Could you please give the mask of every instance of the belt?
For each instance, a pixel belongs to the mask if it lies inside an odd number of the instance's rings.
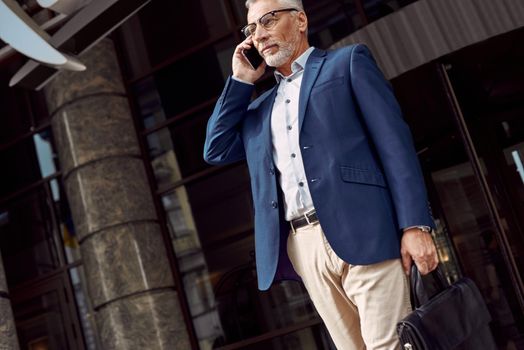
[[[294,233],[298,228],[299,228],[312,224],[316,223],[319,221],[315,210],[310,211],[304,214],[300,217],[292,220],[290,222],[291,227]]]

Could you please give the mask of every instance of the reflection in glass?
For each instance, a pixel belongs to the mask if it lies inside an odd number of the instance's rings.
[[[76,237],[76,233],[71,214],[67,203],[61,203],[61,212],[59,225],[62,238],[63,246],[67,263],[73,263],[81,259],[80,246]]]
[[[0,105],[2,108],[2,116],[0,119],[0,145],[4,145],[18,137],[29,131],[32,126],[31,115],[26,98],[27,94],[23,90],[10,87],[8,83],[15,71],[16,66],[22,63],[20,62],[12,64],[3,64],[0,68]],[[4,165],[9,163],[3,163]]]
[[[59,267],[59,261],[55,239],[55,228],[50,205],[51,201],[46,192],[41,187],[36,190],[8,204],[6,208],[2,210],[2,221],[0,227],[0,248],[2,252],[6,274],[9,285],[13,286],[30,279],[50,272]]]
[[[463,163],[431,173],[443,209],[445,213],[450,235],[462,264],[464,275],[473,278],[485,299],[493,319],[491,326],[497,339],[507,339],[518,333],[512,311],[511,298],[508,299],[506,288],[511,288],[511,282],[504,264],[503,258],[497,243],[495,228],[482,193],[470,163]]]
[[[364,21],[359,12],[357,11],[354,0],[337,1],[336,4],[332,1],[327,1],[311,1],[311,3],[304,2],[308,19],[309,26],[308,33],[309,41],[311,45],[325,50],[333,44],[349,35],[356,30],[364,25]],[[309,7],[313,10],[308,11]]]
[[[143,125],[145,129],[154,127],[158,123],[160,123],[166,120],[166,116],[162,107],[162,104],[155,83],[154,78],[149,77],[140,81],[134,86],[134,90],[136,93],[136,99],[139,111],[143,121]]]
[[[522,182],[524,185],[524,167],[522,161],[520,149],[523,146],[521,145],[520,144],[518,148],[517,146],[517,150],[511,150],[511,153],[506,150],[505,149],[505,153],[507,159],[507,154],[510,153],[514,164]],[[509,160],[506,161],[510,164],[512,163],[507,161]]]
[[[82,328],[85,343],[88,350],[92,350],[101,349],[98,337],[96,331],[96,326],[94,322],[94,313],[88,299],[86,280],[83,265],[78,268],[73,268],[69,270],[69,273],[78,312]]]
[[[269,291],[259,292],[257,285],[254,256],[254,244],[251,197],[249,187],[249,179],[246,166],[242,164],[218,174],[175,189],[162,197],[162,203],[164,207],[169,229],[183,279],[184,287],[201,348],[208,349],[230,344],[274,330],[317,319],[317,315],[304,288],[298,282],[286,281],[274,285]]]
[[[396,1],[374,0],[363,0],[364,8],[369,22],[372,22],[394,12],[396,7],[398,5]]]
[[[33,139],[35,146],[39,166],[40,166],[41,177],[46,177],[56,173],[56,169],[55,160],[57,157],[52,147],[51,140],[51,134],[50,129],[48,129],[41,133],[33,135]]]
[[[482,262],[485,267],[483,291],[494,319],[492,323],[498,344],[502,348],[522,347],[524,337],[524,318],[522,304],[517,301],[517,294],[521,299],[524,288],[524,188],[521,175],[524,137],[524,130],[522,97],[524,92],[524,51],[522,46],[512,44],[522,41],[524,31],[518,30],[480,42],[451,55],[444,71],[450,83],[449,90],[456,99],[454,103],[458,111],[458,120],[461,127],[469,133],[471,146],[475,151],[475,156],[479,163],[479,171],[485,193],[495,225],[486,225],[486,218],[477,218],[479,235],[476,242],[483,253]]]
[[[182,275],[184,287],[198,340],[201,349],[211,349],[216,339],[220,339],[222,335],[222,328],[217,311],[207,264],[204,257],[185,188],[181,186],[171,193],[162,197],[162,203],[164,207],[169,230],[179,265],[179,270]]]
[[[253,344],[248,347],[251,350],[264,350],[268,349],[291,350],[336,350],[335,344],[333,344],[327,331],[323,324],[320,323],[313,326],[309,327],[262,342]]]
[[[435,243],[440,263],[440,266],[449,282],[458,280],[462,275],[459,266],[459,261],[456,256],[450,236],[446,226],[442,222],[440,218],[434,218],[436,229],[432,231],[433,239]]]
[[[139,109],[144,128],[151,128],[167,119],[214,99],[219,95],[227,78],[231,73],[231,59],[235,45],[234,39],[229,38],[214,45],[203,48],[179,60],[148,77],[143,79],[136,83],[132,87]]]
[[[246,24],[247,12],[247,10],[245,6],[245,0],[227,0],[230,2],[231,8],[232,8],[235,20],[236,23],[242,26]]]
[[[419,0],[363,0],[364,8],[369,21],[372,22],[390,14],[398,10],[403,7],[408,5]]]
[[[61,308],[60,298],[57,292],[53,291],[44,294],[24,302],[13,305],[13,310],[16,322],[17,332],[21,348],[24,349],[38,349],[69,350],[70,348],[66,337],[64,317],[63,315],[65,310]],[[41,346],[48,346],[42,348]]]
[[[173,2],[167,1],[158,1],[152,2],[146,6],[139,12],[144,38],[144,43],[152,64],[156,65],[175,53],[179,53],[207,40],[220,37],[232,29],[228,18],[225,1],[185,0]]]
[[[210,168],[208,164],[204,162],[202,154],[205,137],[205,132],[207,121],[211,112],[211,108],[205,108],[199,112],[188,116],[176,121],[168,127],[159,130],[147,136],[148,149],[153,169],[159,189],[171,185],[185,177],[192,175],[198,172]]]
[[[6,165],[2,169],[2,180],[0,183],[0,196],[10,194],[43,178],[55,174],[57,170],[57,156],[55,151],[52,146],[51,133],[51,129],[49,128],[31,137],[28,137],[8,148],[4,150],[0,151],[0,163]]]
[[[162,197],[162,203],[165,210],[168,222],[168,226],[174,245],[177,256],[181,257],[181,256],[192,253],[201,249],[201,245],[197,233],[191,209],[187,195],[186,189],[182,186],[169,194]]]

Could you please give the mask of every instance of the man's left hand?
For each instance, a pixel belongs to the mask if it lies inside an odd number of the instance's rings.
[[[403,234],[401,242],[401,253],[403,268],[408,275],[411,267],[412,261],[413,260],[417,266],[421,275],[425,275],[436,269],[439,261],[435,245],[432,238],[431,234],[423,231],[417,228],[412,228],[405,231]]]

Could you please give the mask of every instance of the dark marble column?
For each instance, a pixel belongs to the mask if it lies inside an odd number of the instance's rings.
[[[96,323],[104,349],[190,349],[189,340],[177,296],[142,159],[129,107],[112,42],[106,38],[80,58],[88,66],[85,72],[62,72],[44,89],[52,119],[53,132],[60,160],[66,191],[72,211],[76,235],[79,241],[86,274],[90,298],[95,310]]]
[[[1,254],[0,257],[0,350],[18,350],[19,347],[15,324],[11,307],[10,301],[9,301],[7,284]]]

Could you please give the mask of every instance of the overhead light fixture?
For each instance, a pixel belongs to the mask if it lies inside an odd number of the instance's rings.
[[[60,68],[71,70],[84,70],[86,67],[75,58],[57,50],[49,43],[50,37],[45,31],[40,28],[14,0],[0,0],[0,38],[16,50],[33,59],[41,63]]]
[[[36,0],[41,7],[52,9],[60,14],[61,18],[67,16],[64,24],[51,36],[35,23],[14,0],[0,0],[0,38],[12,47],[30,58],[28,62],[19,69],[9,82],[10,86],[19,86],[40,91],[61,69],[78,71],[87,69],[76,57],[86,51],[110,33],[128,18],[134,14],[151,0]]]
[[[92,0],[37,0],[37,2],[41,7],[48,8],[58,13],[70,15],[76,12],[80,9],[88,5]]]

